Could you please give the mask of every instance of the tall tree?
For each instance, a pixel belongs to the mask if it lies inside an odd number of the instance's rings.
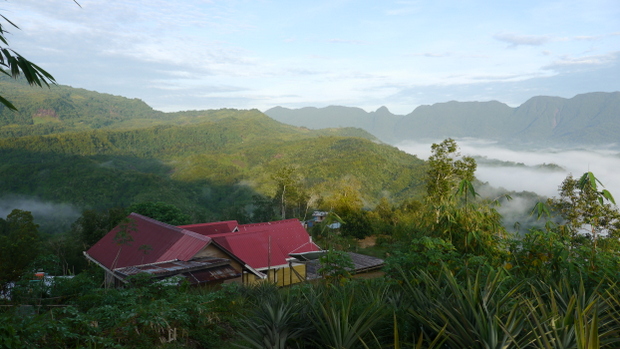
[[[79,218],[73,223],[71,233],[72,231],[73,238],[79,239],[84,250],[95,244],[97,242],[127,216],[125,209],[117,207],[102,211],[90,210],[84,210]]]
[[[40,240],[38,230],[38,225],[34,223],[33,215],[29,212],[15,209],[7,216],[6,220],[0,218],[0,289],[5,286],[7,282],[14,281],[20,277],[39,254],[39,248]]]
[[[604,189],[602,183],[596,178],[592,172],[586,172],[578,179],[568,175],[559,188],[560,197],[548,200],[551,208],[560,214],[563,221],[557,231],[574,244],[578,244],[582,237],[586,236],[590,239],[592,244],[591,266],[594,267],[599,240],[604,239],[611,239],[616,241],[620,236],[620,213],[610,192]]]
[[[449,138],[438,144],[434,143],[431,147],[432,154],[429,158],[428,163],[428,170],[426,175],[427,187],[426,202],[433,207],[435,224],[439,224],[441,211],[447,206],[452,206],[456,203],[450,201],[455,199],[454,194],[458,187],[459,183],[469,182],[473,181],[475,172],[477,165],[474,159],[470,157],[461,157],[458,146],[455,140]]]
[[[477,166],[474,158],[461,156],[457,143],[452,139],[447,139],[440,143],[431,145],[432,154],[429,158],[426,178],[427,182],[427,194],[425,198],[427,204],[416,225],[421,236],[429,236],[451,244],[458,253],[470,255],[493,257],[502,251],[501,242],[506,233],[501,224],[501,216],[490,203],[480,199],[473,185],[474,176]]]
[[[427,197],[429,201],[437,203],[441,202],[454,192],[458,185],[462,180],[473,181],[477,165],[473,158],[467,156],[461,157],[458,146],[455,140],[449,138],[438,144],[435,143],[431,146],[432,154],[429,158],[428,163],[429,168],[427,174]]]
[[[343,236],[351,236],[360,239],[373,234],[373,228],[371,220],[367,212],[363,210],[363,202],[361,192],[361,183],[356,179],[349,176],[345,176],[332,188],[329,196],[323,198],[320,208],[325,211],[334,212],[344,221],[339,230]]]
[[[306,212],[310,197],[304,187],[302,177],[295,167],[289,166],[284,166],[271,176],[276,183],[276,192],[274,196],[274,201],[278,202],[282,219],[293,217],[303,218]]]

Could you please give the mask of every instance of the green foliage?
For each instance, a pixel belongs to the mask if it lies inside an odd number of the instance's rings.
[[[173,205],[162,202],[144,202],[131,205],[127,209],[128,212],[134,212],[156,220],[176,226],[190,223],[190,216],[186,214],[180,209]]]
[[[277,205],[272,198],[265,197],[260,195],[255,195],[252,197],[253,201],[252,206],[253,204],[252,222],[267,222],[275,220],[276,215],[275,210],[276,212]]]
[[[441,272],[447,265],[452,267],[451,269],[455,268],[463,263],[463,256],[457,252],[455,247],[451,243],[447,242],[440,238],[436,238],[425,236],[412,239],[411,244],[405,249],[398,251],[394,251],[393,255],[386,262],[386,266],[385,270],[388,275],[397,276],[403,271],[423,271],[435,275]]]
[[[48,88],[50,83],[55,83],[54,77],[43,69],[25,58],[10,48],[6,36],[9,32],[5,29],[7,25],[0,24],[0,42],[6,46],[0,46],[0,73],[15,79],[23,76],[29,85],[36,85],[41,87],[45,84]],[[0,103],[4,106],[13,111],[18,110],[15,106],[3,96],[0,96]],[[9,26],[19,29],[20,28],[3,15],[0,16],[3,20],[7,22]]]
[[[142,202],[163,202],[177,206],[190,216],[193,223],[221,217],[225,207],[237,206],[251,214],[253,195],[272,197],[282,192],[283,178],[274,180],[280,169],[295,168],[294,185],[284,192],[286,216],[303,218],[309,203],[320,196],[328,196],[336,192],[339,184],[348,181],[355,182],[363,202],[373,203],[381,195],[391,192],[399,199],[420,194],[423,161],[389,146],[375,143],[367,139],[342,137],[337,131],[312,131],[279,124],[257,111],[220,110],[189,113],[175,113],[178,118],[187,118],[187,124],[173,118],[155,116],[142,118],[140,112],[119,112],[123,120],[136,121],[131,127],[121,128],[122,123],[102,129],[91,130],[87,127],[69,130],[69,125],[84,125],[85,120],[64,119],[60,115],[58,122],[63,128],[51,128],[48,135],[39,135],[38,125],[32,125],[33,134],[16,130],[30,125],[0,127],[0,136],[5,129],[7,138],[0,140],[0,155],[4,160],[0,173],[4,180],[0,184],[0,195],[17,194],[36,196],[44,200],[70,202],[81,209],[108,209],[112,207],[123,207]],[[69,98],[77,100],[89,99],[72,95],[87,93],[68,89]]]
[[[520,285],[506,288],[506,283],[511,279],[502,271],[493,271],[485,277],[480,269],[474,276],[467,275],[465,282],[460,282],[447,270],[437,277],[433,277],[423,272],[412,274],[416,281],[408,281],[405,286],[413,301],[409,310],[410,316],[423,326],[426,335],[431,339],[442,332],[448,348],[497,348],[520,347],[529,344],[528,332],[524,325],[525,317],[520,305],[513,299],[520,290]]]
[[[347,349],[352,348],[367,347],[366,342],[372,333],[372,329],[381,319],[385,313],[381,305],[383,301],[383,288],[370,294],[377,296],[372,298],[360,297],[368,302],[355,309],[354,305],[361,305],[355,301],[356,291],[350,288],[348,293],[342,293],[345,288],[337,288],[324,295],[311,295],[315,305],[312,309],[313,313],[311,320],[317,335],[311,339],[318,347]]]
[[[429,169],[427,172],[427,199],[433,203],[440,203],[447,199],[450,194],[453,193],[458,183],[463,180],[472,181],[474,177],[474,173],[477,167],[474,159],[470,157],[459,158],[458,146],[453,139],[448,138],[439,144],[433,144],[431,147],[433,153],[429,158],[428,163]]]
[[[48,302],[61,299],[65,303],[60,307],[52,307],[31,316],[19,318],[9,312],[1,315],[2,322],[11,324],[10,328],[0,325],[0,331],[10,331],[16,334],[20,344],[27,343],[27,347],[38,348],[109,347],[113,348],[184,347],[219,348],[223,340],[229,338],[232,334],[229,326],[236,324],[237,320],[231,315],[238,314],[240,310],[235,300],[238,296],[226,289],[214,292],[203,292],[199,290],[184,290],[174,287],[143,283],[131,289],[99,289],[87,280],[79,276],[73,279],[64,280],[53,288],[54,292]]]
[[[89,210],[84,210],[81,215],[72,226],[72,235],[83,243],[85,249],[87,249],[98,241],[106,234],[122,221],[127,215],[127,210],[120,208],[111,208],[103,211]]]
[[[549,199],[547,203],[551,210],[557,213],[560,219],[560,224],[553,224],[553,220],[549,220],[546,229],[559,234],[569,247],[572,255],[579,253],[581,258],[589,261],[591,269],[597,269],[600,265],[597,260],[602,257],[604,266],[610,261],[606,256],[614,255],[618,247],[617,239],[620,235],[620,216],[611,194],[605,190],[598,190],[598,185],[602,186],[601,182],[589,171],[578,180],[569,175],[561,184],[558,198]],[[566,260],[577,261],[576,257],[568,256]],[[548,215],[550,213],[539,208],[538,211]],[[583,255],[586,249],[590,250],[589,256]],[[617,258],[613,258],[612,265],[616,263]]]
[[[620,288],[613,280],[605,279],[593,284],[578,275],[563,275],[553,281],[536,277],[524,278],[501,269],[488,267],[466,268],[454,273],[446,268],[436,273],[404,271],[395,277],[370,280],[353,279],[345,283],[308,283],[280,289],[268,283],[247,287],[231,284],[217,290],[179,288],[148,282],[134,282],[131,289],[99,289],[97,279],[90,272],[54,282],[47,296],[34,301],[41,305],[15,310],[0,309],[0,344],[7,348],[18,347],[71,348],[75,347],[150,348],[188,347],[193,348],[228,348],[231,344],[243,348],[518,348],[617,348],[620,336],[620,317],[616,314],[620,303]],[[25,282],[19,304],[33,301],[32,284]],[[62,303],[63,307],[45,307]]]
[[[271,349],[285,349],[290,348],[293,343],[304,335],[310,330],[309,324],[303,319],[303,307],[299,306],[298,297],[272,297],[262,300],[256,307],[256,310],[245,317],[242,322],[244,326],[239,334],[248,344],[244,345],[237,344],[237,346],[242,348]],[[277,294],[277,290],[272,290],[271,295]]]
[[[300,174],[296,168],[290,166],[286,166],[278,170],[272,175],[272,179],[276,182],[276,191],[273,197],[274,202],[278,202],[280,209],[280,214],[282,219],[296,217],[302,219],[304,218],[309,207],[310,196],[306,191],[302,182],[302,179]]]
[[[350,271],[354,269],[355,266],[349,254],[343,251],[331,249],[319,258],[319,266],[318,273],[328,280],[332,279],[341,280],[351,277]]]
[[[372,224],[371,220],[367,211],[361,210],[355,211],[349,211],[342,214],[342,219],[345,223],[341,225],[340,231],[343,237],[354,237],[357,239],[362,239],[368,236],[370,236],[374,233]]]
[[[40,237],[39,239],[38,227],[34,222],[32,214],[29,212],[15,209],[7,216],[6,220],[0,218],[0,291],[4,290],[7,282],[16,281],[23,273],[27,271],[28,266],[35,260],[39,253]]]
[[[459,158],[458,147],[454,140],[448,139],[443,142],[432,146],[433,155],[429,159],[427,174],[427,193],[424,206],[413,202],[403,205],[397,210],[380,207],[382,213],[374,219],[390,222],[390,228],[385,230],[393,233],[386,239],[394,244],[387,260],[388,271],[392,276],[401,268],[408,270],[426,270],[434,275],[445,266],[455,271],[480,265],[501,265],[507,258],[506,246],[507,234],[502,225],[502,217],[495,209],[496,202],[481,199],[476,191],[473,180],[476,164],[472,158]]]

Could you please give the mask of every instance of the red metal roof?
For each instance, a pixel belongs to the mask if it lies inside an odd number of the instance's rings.
[[[216,234],[209,234],[209,237],[219,245],[253,268],[257,269],[286,264],[291,252],[298,252],[320,251],[320,248],[312,242],[310,237],[297,218],[279,221],[253,224],[238,225],[238,231]]]
[[[127,222],[120,224],[107,234],[87,251],[90,256],[109,269],[113,269],[177,259],[184,261],[189,260],[212,241],[210,237],[167,224],[132,212],[127,218]],[[119,233],[124,231],[129,235],[126,243],[119,243]]]
[[[235,219],[230,221],[215,222],[209,223],[204,223],[188,225],[178,226],[181,228],[189,230],[203,235],[209,235],[223,233],[233,232],[238,225],[238,223]]]

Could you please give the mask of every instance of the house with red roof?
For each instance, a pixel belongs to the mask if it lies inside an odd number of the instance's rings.
[[[219,282],[240,282],[250,284],[264,280],[268,280],[282,286],[306,280],[306,265],[290,255],[322,251],[320,247],[314,244],[299,220],[293,219],[272,222],[240,225],[235,221],[216,222],[181,226],[176,227],[132,212],[125,220],[84,253],[86,257],[106,270],[107,282],[124,283],[127,277],[140,273],[147,273],[156,278],[164,279],[173,276],[181,276],[193,284],[201,284]]]
[[[210,237],[214,242],[212,248],[213,253],[217,249],[242,261],[253,272],[246,272],[243,276],[243,283],[250,284],[266,279],[281,286],[289,285],[306,280],[306,265],[290,255],[296,254],[322,251],[320,247],[314,243],[298,219],[288,219],[279,221],[251,224],[235,225],[236,221],[221,222],[186,225],[178,227]],[[228,231],[222,231],[223,222],[228,224]],[[213,256],[222,256],[214,253]]]

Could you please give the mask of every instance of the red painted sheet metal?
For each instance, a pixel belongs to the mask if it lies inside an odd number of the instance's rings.
[[[238,222],[234,220],[230,220],[232,221],[227,221],[207,223],[196,224],[179,226],[181,228],[189,230],[203,235],[208,235],[232,232],[238,226]]]
[[[312,243],[308,234],[297,219],[290,220],[246,225],[239,226],[239,232],[213,235],[210,236],[216,243],[224,248],[255,269],[265,268],[271,266],[283,265],[287,263],[288,254],[292,252],[302,252],[319,251],[320,249],[316,244]]]
[[[87,251],[90,256],[109,269],[121,268],[128,266],[139,265],[174,259],[189,260],[200,250],[210,243],[210,238],[134,213],[127,216],[127,222],[122,223],[107,234]]]
[[[299,253],[315,251],[320,251],[321,249],[320,247],[313,242],[309,241],[304,244],[293,250],[288,252],[288,254],[293,253]]]
[[[164,253],[157,259],[160,261],[170,260],[171,259],[188,260],[192,258],[211,241],[212,238],[184,229],[181,231],[183,235]]]

